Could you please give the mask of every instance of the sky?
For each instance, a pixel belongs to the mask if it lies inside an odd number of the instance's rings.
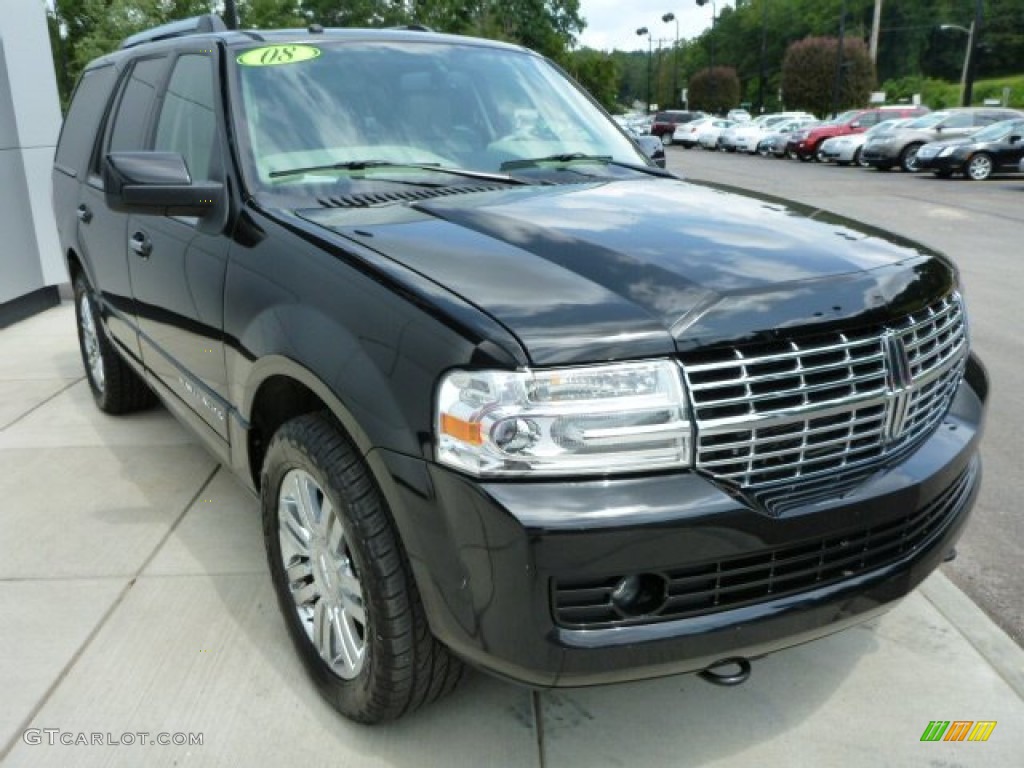
[[[647,26],[650,31],[654,48],[658,48],[658,38],[664,38],[663,46],[675,41],[676,30],[675,22],[663,23],[661,17],[669,12],[674,13],[679,22],[679,38],[693,38],[710,26],[712,12],[710,2],[702,7],[697,6],[696,0],[580,0],[581,14],[588,24],[579,38],[579,45],[602,50],[647,50],[647,38],[636,36],[636,29]],[[718,10],[732,4],[729,0],[716,0]]]

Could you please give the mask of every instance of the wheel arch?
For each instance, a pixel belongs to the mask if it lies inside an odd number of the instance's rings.
[[[339,397],[311,371],[289,358],[279,355],[270,355],[259,360],[253,366],[243,399],[239,406],[239,414],[248,425],[244,449],[244,464],[256,490],[260,488],[260,473],[267,446],[273,435],[282,424],[299,416],[318,411],[327,411],[333,416],[354,444],[360,455],[365,455],[373,446],[371,439]]]

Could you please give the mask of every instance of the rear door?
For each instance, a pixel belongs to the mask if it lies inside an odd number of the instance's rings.
[[[198,218],[132,214],[127,221],[127,239],[137,248],[128,259],[141,335],[142,352],[146,366],[220,438],[227,441],[227,391],[222,330],[224,284],[229,238],[200,233]],[[192,50],[175,56],[167,85],[157,105],[150,149],[183,155],[193,182],[213,180],[224,182],[222,120],[218,117],[215,53]]]
[[[101,309],[112,337],[133,357],[140,359],[140,349],[128,262],[127,215],[107,209],[102,178],[102,159],[108,151],[140,150],[146,147],[148,131],[158,88],[166,72],[167,56],[154,56],[130,62],[123,74],[102,135],[93,150],[77,208],[78,224],[78,241],[91,271],[90,277],[101,301]]]

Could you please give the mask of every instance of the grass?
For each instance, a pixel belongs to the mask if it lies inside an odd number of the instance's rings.
[[[914,93],[920,93],[922,103],[936,110],[960,105],[960,83],[921,77],[908,77],[895,80],[886,81],[880,89],[886,92],[888,102],[894,103],[904,99],[910,99]],[[1013,108],[1024,108],[1024,74],[974,81],[972,103],[976,106],[981,106],[988,97],[1002,101],[1004,88],[1010,88],[1007,106]]]

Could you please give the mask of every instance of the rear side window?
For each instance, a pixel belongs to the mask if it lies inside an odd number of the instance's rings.
[[[184,55],[177,60],[169,82],[157,124],[154,149],[161,151],[177,152],[183,156],[194,181],[211,179],[216,137],[216,121],[214,103],[213,76],[210,59],[204,55]]]
[[[141,60],[135,64],[123,89],[117,112],[111,131],[108,151],[113,152],[145,149],[150,114],[156,95],[158,80],[164,69],[165,58]]]
[[[94,145],[98,129],[102,126],[102,117],[110,96],[116,77],[116,70],[112,65],[85,71],[77,86],[68,113],[64,121],[56,153],[55,163],[68,173],[80,174],[87,168],[91,151]]]

